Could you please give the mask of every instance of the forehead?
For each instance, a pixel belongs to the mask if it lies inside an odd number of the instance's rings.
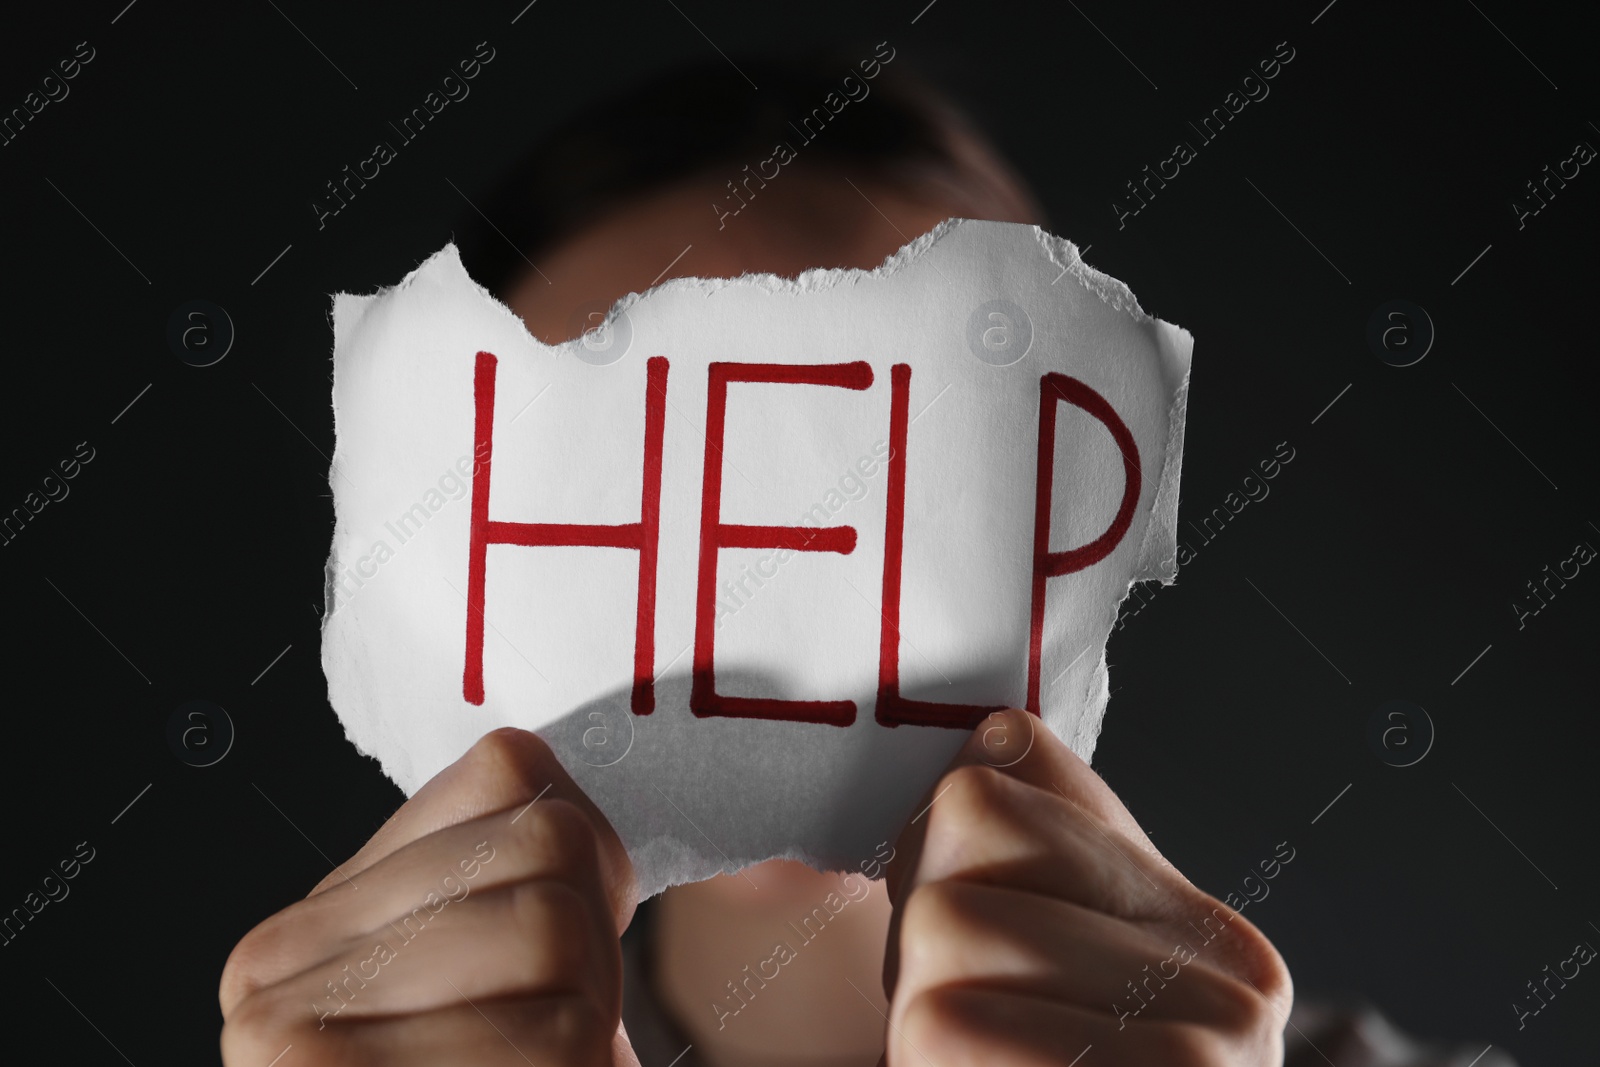
[[[694,179],[625,204],[597,222],[532,257],[533,265],[503,296],[539,340],[553,344],[580,334],[586,312],[605,308],[623,296],[675,277],[732,277],[748,272],[791,276],[815,267],[870,269],[945,218],[962,213],[955,203],[928,196],[915,197],[890,185],[840,173],[796,173],[784,172],[761,188],[753,181],[730,192],[722,175]]]

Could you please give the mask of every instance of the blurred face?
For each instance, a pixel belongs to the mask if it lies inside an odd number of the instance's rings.
[[[506,292],[507,302],[540,341],[553,344],[579,336],[585,326],[597,325],[600,318],[583,319],[586,312],[605,308],[623,296],[676,277],[736,277],[745,273],[769,273],[790,277],[812,268],[875,268],[898,249],[949,216],[964,214],[954,203],[914,197],[882,183],[833,171],[795,171],[769,183],[739,214],[720,221],[710,205],[720,196],[713,179],[690,180],[628,203],[608,217],[537,256],[538,272],[530,270]]]

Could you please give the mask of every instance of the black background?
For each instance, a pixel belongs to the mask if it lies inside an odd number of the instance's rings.
[[[1591,34],[1563,5],[1486,1],[1404,7],[1368,0],[1262,5],[1023,4],[965,0],[787,5],[549,0],[482,5],[247,3],[228,6],[116,0],[9,20],[0,49],[0,109],[11,109],[84,39],[96,57],[0,156],[7,277],[1,511],[17,506],[83,440],[96,457],[0,554],[7,621],[4,912],[86,839],[97,857],[1,954],[11,1046],[38,1032],[68,1062],[186,1063],[216,1060],[216,980],[228,950],[253,923],[297,898],[370,835],[402,797],[348,742],[328,705],[317,652],[324,563],[331,533],[328,293],[390,284],[442,245],[464,206],[521,148],[578,102],[717,47],[737,57],[820,41],[869,52],[878,40],[958,94],[1036,185],[1058,231],[1197,341],[1180,520],[1210,511],[1281,441],[1296,449],[1265,500],[1249,506],[1187,566],[1111,639],[1113,698],[1095,764],[1180,870],[1221,896],[1286,839],[1298,855],[1247,914],[1276,940],[1303,994],[1364,994],[1412,1032],[1500,1046],[1530,1064],[1592,1057],[1600,978],[1585,972],[1519,1032],[1511,1001],[1582,939],[1597,945],[1592,612],[1600,582],[1587,568],[1520,631],[1511,604],[1527,582],[1600,535],[1592,475],[1593,239],[1600,180],[1591,163],[1520,230],[1511,204],[1525,182],[1599,138]],[[471,89],[320,232],[309,203],[482,40],[498,53]],[[1111,202],[1283,40],[1296,58],[1180,176],[1119,230]],[[181,364],[165,342],[169,314],[194,297],[222,304],[238,329],[229,357],[204,370]],[[166,744],[168,716],[193,697],[225,706],[238,730],[232,752],[214,767],[184,766]],[[1384,765],[1364,736],[1372,709],[1394,697],[1425,706],[1438,732],[1428,758],[1406,769]],[[1364,340],[1369,314],[1396,297],[1425,306],[1438,332],[1427,359],[1403,369],[1381,363]],[[730,64],[728,93],[753,91]]]

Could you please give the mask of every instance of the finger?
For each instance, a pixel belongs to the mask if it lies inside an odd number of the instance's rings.
[[[986,1067],[1001,1062],[1013,1067],[1062,1067],[1083,1061],[1084,1067],[1130,1067],[1157,1064],[1179,1067],[1224,1064],[1282,1062],[1281,1030],[1264,1029],[1260,1035],[1235,1035],[1182,1022],[1162,1021],[1140,1026],[1074,1005],[985,989],[948,987],[924,993],[908,1006],[900,1023],[888,1031],[887,1064],[894,1067]]]
[[[1071,808],[1062,798],[985,767],[967,765],[950,772],[941,782],[941,792],[921,820],[914,841],[898,842],[894,863],[907,865],[891,871],[890,890],[894,902],[885,954],[884,989],[895,996],[907,898],[920,888],[949,879],[1003,886],[1062,900],[1125,920],[1154,920],[1168,916],[1183,898],[1185,884],[1147,855]]]
[[[353,857],[327,876],[312,891],[312,896],[337,886],[408,844],[434,832],[491,813],[518,808],[539,798],[566,800],[581,809],[594,826],[601,845],[601,870],[619,930],[626,928],[636,902],[637,890],[627,852],[607,819],[565,771],[546,743],[534,734],[510,727],[489,732],[458,760],[433,777],[391,817]]]
[[[321,1027],[308,1011],[305,1019],[286,1024],[283,1020],[255,1019],[229,1021],[222,1034],[223,1056],[228,1065],[264,1064],[293,1046],[299,1063],[330,1064],[383,1064],[389,1067],[466,1063],[488,1067],[525,1067],[529,1064],[558,1064],[579,1067],[609,1065],[614,1034],[621,1038],[615,1014],[583,997],[563,996],[528,999],[482,1000],[456,995],[443,975],[439,983],[455,1000],[447,1006],[421,1015],[328,1022]]]
[[[928,804],[899,837],[886,884],[894,905],[885,959],[885,988],[892,993],[897,979],[902,905],[912,889],[936,879],[953,878],[1009,885],[1128,918],[1157,918],[1168,914],[1198,891],[1155,850],[1114,795],[1085,764],[1026,712],[999,712],[979,727],[951,764],[954,769],[937,783]],[[1071,786],[1045,789],[1031,782],[1058,785],[1057,774]],[[1003,751],[1003,767],[993,767],[996,751]],[[1004,749],[996,745],[996,732],[1005,731]]]
[[[1120,832],[1084,815],[1056,792],[1046,791],[991,768],[969,764],[955,768],[942,779],[938,798],[925,813],[919,841],[908,849],[907,865],[896,872],[891,888],[899,906],[917,887],[949,878],[1007,886],[1065,900],[1127,918],[1154,918],[1167,914],[1177,901],[1174,891],[1185,885],[1169,868],[1130,843]]]
[[[621,989],[621,952],[596,899],[581,894],[562,881],[524,881],[448,903],[424,920],[386,925],[352,941],[344,951],[255,994],[272,1013],[287,1017],[309,1012],[322,1023],[434,1011],[462,1001],[522,997],[582,996],[600,1005],[616,1001]]]
[[[1158,852],[1133,817],[1102,779],[1035,716],[1017,709],[1008,709],[991,714],[976,728],[950,764],[950,771],[964,766],[987,767],[1057,796],[1084,818],[1156,859],[1159,865],[1178,873]],[[928,823],[919,819],[908,825],[896,845],[895,860],[889,865],[888,884],[891,898],[897,902],[905,896],[908,873],[917,869]],[[930,806],[942,801],[948,781],[942,778],[925,797]]]
[[[903,944],[893,1020],[923,993],[947,986],[977,987],[1057,1000],[1113,1017],[1189,1021],[1234,1028],[1246,1026],[1257,1013],[1256,994],[1248,986],[1196,961],[1206,951],[1206,941],[1193,936],[1181,943],[1165,929],[1122,920],[1073,904],[1005,888],[958,882],[940,882],[921,887],[906,901]]]
[[[547,799],[443,829],[406,845],[375,863],[349,883],[340,883],[263,921],[241,941],[224,976],[220,999],[225,1017],[246,995],[325,961],[367,945],[369,932],[392,926],[401,931],[429,926],[433,913],[465,897],[529,880],[560,880],[602,908],[606,900],[595,832],[587,817],[572,803]],[[604,915],[610,938],[617,935],[609,908]]]

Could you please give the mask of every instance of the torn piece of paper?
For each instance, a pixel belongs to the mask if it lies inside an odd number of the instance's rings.
[[[894,838],[970,730],[997,706],[1024,706],[1088,759],[1108,700],[1104,644],[1131,581],[1174,577],[1176,509],[1191,336],[1143,313],[1126,287],[1085,265],[1072,244],[1025,225],[951,220],[872,270],[671,282],[622,301],[584,338],[547,347],[469,277],[448,246],[390,290],[334,298],[336,451],[331,476],[336,512],[322,647],[331,700],[353,742],[410,794],[495,726],[537,729],[621,834],[645,894],[780,855],[842,870]],[[996,764],[1020,757],[1029,738],[995,738]]]

